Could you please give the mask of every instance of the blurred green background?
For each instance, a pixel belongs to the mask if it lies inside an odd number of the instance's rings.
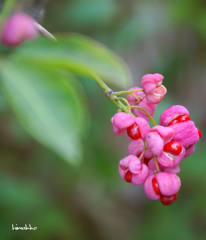
[[[180,165],[181,169],[180,176],[182,183],[176,202],[170,206],[164,206],[158,201],[149,200],[145,195],[141,186],[133,186],[120,179],[118,172],[118,166],[119,160],[127,156],[127,148],[129,141],[124,136],[118,137],[112,132],[111,117],[116,113],[116,109],[105,97],[102,91],[94,81],[79,76],[79,81],[83,86],[88,98],[88,106],[91,113],[91,125],[88,133],[83,136],[84,160],[80,166],[71,166],[30,137],[20,125],[9,106],[1,94],[0,97],[0,240],[31,240],[35,239],[56,240],[74,239],[81,240],[120,240],[175,239],[202,240],[206,239],[206,162],[205,158],[206,96],[206,2],[202,0],[176,0],[170,1],[156,0],[152,1],[112,0],[51,0],[49,1],[21,1],[24,11],[36,18],[47,29],[54,34],[65,32],[77,32],[93,38],[109,47],[125,60],[131,70],[134,81],[134,86],[140,86],[141,77],[148,73],[161,73],[165,78],[163,84],[167,87],[168,93],[157,107],[155,117],[157,122],[162,111],[174,104],[184,105],[190,112],[191,118],[203,134],[201,141],[196,144],[196,151],[190,156],[182,161]],[[37,231],[11,231],[12,224],[22,226],[30,224],[37,227]]]

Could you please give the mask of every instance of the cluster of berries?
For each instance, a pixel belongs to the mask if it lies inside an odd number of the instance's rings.
[[[38,32],[34,19],[27,15],[23,13],[16,13],[11,16],[5,21],[2,29],[1,38],[1,42],[5,45],[11,47],[17,46],[23,42],[30,39],[34,39],[38,34]]]
[[[147,121],[150,120],[149,115],[154,116],[153,115],[157,104],[159,103],[166,93],[166,89],[162,84],[163,76],[159,74],[147,74],[142,78],[141,83],[143,91],[138,91],[131,94],[127,94],[127,99],[130,105],[140,107],[147,111],[150,114],[147,114],[140,109],[131,109],[136,117],[124,112],[119,112],[114,115],[111,120],[113,126],[113,130],[117,135],[121,135],[124,132],[131,141],[129,144],[128,149],[129,156],[126,157],[119,162],[119,173],[122,179],[135,185],[144,184],[143,188],[145,193],[150,199],[155,200],[159,199],[165,205],[169,205],[173,203],[177,197],[177,193],[181,185],[180,179],[177,175],[180,171],[179,164],[182,159],[190,155],[195,149],[194,144],[198,141],[202,134],[199,129],[196,128],[194,122],[190,120],[188,109],[180,105],[175,105],[170,107],[163,112],[160,117],[158,126],[150,127]],[[129,90],[140,89],[136,87]]]

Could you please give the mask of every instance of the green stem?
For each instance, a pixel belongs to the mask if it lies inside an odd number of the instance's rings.
[[[141,101],[143,97],[137,96],[133,93],[131,94],[136,100],[136,104],[137,104]]]
[[[117,112],[122,112],[122,108],[121,107],[117,107]]]
[[[154,159],[155,166],[157,171],[158,174],[160,171],[159,165],[157,159],[155,155],[153,155]]]
[[[119,97],[115,98],[115,100],[120,100],[124,101],[127,105],[128,110],[130,115],[131,115],[131,107],[128,101],[127,100],[127,99]]]
[[[150,119],[153,125],[153,126],[157,126],[156,122],[155,121],[151,115],[144,109],[140,107],[136,106],[131,106],[131,108],[134,108],[139,109],[146,113]]]
[[[141,162],[142,164],[143,162],[143,160],[142,159],[146,150],[144,148],[139,158]]]
[[[116,92],[112,93],[117,96],[118,95],[127,94],[131,94],[135,92],[142,91],[143,91],[143,89],[139,89],[137,90],[123,91]]]
[[[146,139],[143,139],[144,147],[145,151],[149,149],[147,146],[146,141]]]
[[[137,117],[132,113],[133,112],[129,113],[129,111],[125,105],[120,101],[120,106],[123,110],[124,106],[127,110],[126,113],[131,114],[135,119]],[[131,109],[131,106],[130,107]]]
[[[57,42],[57,39],[48,31],[38,23],[36,22],[34,22],[36,27],[38,31],[42,36],[46,38]]]
[[[125,112],[129,114],[129,109],[119,100],[121,99],[117,99],[116,95],[114,95],[112,90],[107,86],[99,76],[95,73],[88,72],[89,75],[93,78],[103,91],[104,92],[106,97],[119,109],[120,108]],[[131,115],[135,117],[133,114]]]
[[[2,25],[4,21],[9,15],[13,7],[16,0],[5,0],[5,2],[4,2],[2,10],[0,16],[0,30],[1,28],[0,33],[2,30]]]

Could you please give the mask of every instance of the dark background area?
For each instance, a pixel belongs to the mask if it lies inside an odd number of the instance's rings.
[[[121,56],[130,67],[134,81],[134,86],[140,86],[141,77],[148,73],[161,73],[164,77],[163,84],[167,87],[168,93],[157,107],[155,118],[157,122],[162,111],[175,104],[183,105],[189,110],[191,118],[203,134],[201,141],[196,144],[196,151],[190,156],[184,159],[180,165],[181,171],[179,175],[182,183],[176,202],[170,206],[164,206],[158,201],[152,201],[146,197],[141,186],[132,186],[121,179],[118,173],[118,166],[119,160],[127,156],[128,139],[124,136],[118,137],[112,132],[111,117],[116,113],[116,109],[105,97],[102,91],[96,83],[89,79],[79,78],[89,99],[89,107],[91,114],[91,125],[88,135],[84,136],[84,160],[82,165],[75,167],[69,165],[49,150],[39,144],[28,135],[18,122],[1,94],[0,97],[0,240],[36,239],[61,240],[65,239],[98,240],[124,240],[171,239],[204,240],[206,236],[206,173],[205,150],[206,107],[206,2],[199,0],[150,1],[114,0],[68,0],[51,1],[19,1],[19,8],[36,18],[47,29],[54,34],[65,32],[76,32],[90,37],[104,44]],[[12,224],[22,226],[30,224],[39,228],[35,231],[11,231]]]

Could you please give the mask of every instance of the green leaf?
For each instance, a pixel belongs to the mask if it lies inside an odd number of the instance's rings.
[[[24,128],[36,139],[43,144],[56,152],[60,156],[67,161],[74,164],[79,163],[82,157],[82,148],[80,139],[88,122],[87,108],[84,93],[79,86],[75,84],[76,82],[73,75],[68,75],[65,81],[65,77],[50,70],[23,62],[10,62],[6,61],[1,65],[2,89],[3,93],[6,97]]]
[[[39,39],[35,41],[25,43],[19,48],[15,52],[12,57],[17,59],[22,58],[26,58],[28,61],[41,63],[41,65],[46,65],[58,67],[62,69],[68,69],[76,73],[86,75],[90,75],[90,73],[95,73],[101,77],[104,81],[117,86],[125,88],[129,86],[132,82],[132,78],[129,70],[127,66],[122,59],[118,57],[115,53],[107,48],[101,44],[89,38],[76,34],[70,34],[66,36],[61,36],[57,37],[58,42],[48,41],[44,39]]]

